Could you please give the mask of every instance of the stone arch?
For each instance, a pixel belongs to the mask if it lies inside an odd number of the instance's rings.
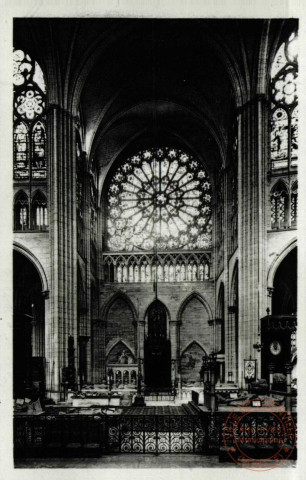
[[[278,179],[272,186],[270,190],[271,192],[272,193],[278,190],[281,190],[281,187],[288,196],[288,194],[289,189],[287,183],[282,179]]]
[[[121,343],[133,356],[134,358],[135,356],[135,349],[131,346],[129,342],[124,339],[120,338],[121,339],[115,339],[108,347],[105,352],[106,357],[108,357],[111,352],[115,347]]]
[[[156,305],[163,311],[164,311],[166,315],[166,319],[164,317],[165,323],[163,326],[167,339],[169,336],[169,329],[170,315],[169,311],[166,306],[162,301],[158,299],[154,299],[147,308],[145,314],[144,318],[145,320],[145,331],[148,336],[149,332],[149,328],[150,312],[152,308]],[[160,328],[163,325],[159,325]]]
[[[108,302],[104,308],[102,318],[105,323],[105,351],[109,352],[111,347],[119,341],[124,339],[127,344],[132,351],[136,352],[137,347],[136,336],[136,317],[135,319],[136,312],[130,299],[121,292],[117,292]],[[131,349],[130,345],[133,345],[133,349]]]
[[[225,283],[221,282],[219,287],[217,299],[217,310],[216,315],[217,313],[217,318],[221,318],[220,319],[224,317],[224,284]]]
[[[115,34],[112,28],[107,30],[109,36],[109,30],[113,32],[106,41],[104,32],[93,42],[89,46],[80,59],[78,70],[75,75],[73,81],[73,85],[69,91],[70,95],[69,101],[71,110],[76,114],[76,110],[79,104],[81,95],[87,79],[97,61],[102,61],[103,55],[107,49],[116,44],[124,36],[127,38],[133,31],[133,25],[127,24],[120,34]],[[212,33],[208,28],[206,36],[206,43],[216,54],[226,71],[231,82],[236,98],[236,105],[239,106],[245,102],[247,98],[248,84],[247,80],[241,71],[241,68],[231,50],[224,40],[220,35],[216,35],[215,29]],[[195,25],[194,34],[202,27]],[[96,47],[100,44],[100,48]]]
[[[181,316],[184,309],[191,299],[195,298],[199,300],[203,305],[207,312],[209,316],[209,319],[212,319],[213,317],[212,311],[210,306],[205,299],[201,294],[195,291],[194,291],[183,301],[179,308],[179,310],[177,316],[177,320],[180,324],[181,320]]]
[[[14,248],[13,257],[13,336],[13,372],[14,384],[13,389],[15,398],[20,398],[33,395],[43,396],[45,389],[45,348],[46,344],[45,329],[45,294],[42,277],[39,270],[33,260],[20,249]]]
[[[290,249],[282,259],[275,270],[273,281],[272,308],[272,315],[292,315],[296,314],[297,306],[297,247]]]
[[[213,347],[210,344],[211,339],[210,322],[212,318],[212,313],[207,303],[201,295],[196,292],[194,292],[184,300],[178,312],[179,336],[179,348],[180,352],[183,352],[189,344],[193,342],[196,338],[199,344],[203,346],[205,350],[209,350]]]
[[[133,314],[134,320],[134,322],[137,321],[138,315],[135,307],[129,296],[124,293],[125,292],[119,291],[118,291],[105,303],[101,310],[101,316],[104,320],[106,318],[109,311],[109,310],[114,302],[119,298],[121,298],[127,303],[131,310]]]
[[[37,270],[39,274],[42,283],[43,289],[44,293],[45,292],[49,291],[48,282],[46,274],[44,270],[44,269],[39,261],[30,250],[25,247],[17,242],[14,242],[13,247],[14,250],[24,255],[25,256],[33,263]]]
[[[278,255],[276,255],[269,269],[267,279],[267,287],[269,288],[273,288],[274,278],[276,272],[278,268],[287,255],[296,247],[297,247],[297,240],[296,238],[290,242]]]
[[[230,287],[230,306],[234,306],[235,303],[237,303],[237,309],[238,307],[238,262],[237,260],[233,269],[232,277]]]
[[[147,307],[145,311],[144,319],[146,319],[148,315],[148,312],[151,306],[157,301],[161,304],[166,311],[168,320],[169,321],[171,320],[171,316],[169,310],[165,304],[164,302],[163,302],[159,299],[155,299],[150,302],[150,303]]]
[[[200,342],[196,340],[192,340],[184,349],[181,354],[181,358],[187,350],[194,344],[198,345],[198,347],[202,349],[204,354],[208,354],[208,352]]]
[[[120,353],[119,350],[121,348],[121,353],[123,350],[127,350],[127,362],[121,362],[124,364],[132,363],[135,364],[135,355],[134,348],[130,346],[128,342],[123,339],[118,339],[120,340],[116,340],[110,345],[109,346],[106,351],[106,355],[107,363],[121,363],[116,361],[111,361],[115,359],[113,358],[112,358],[111,354],[116,357],[116,353]],[[131,358],[133,362],[130,362],[128,359]]]

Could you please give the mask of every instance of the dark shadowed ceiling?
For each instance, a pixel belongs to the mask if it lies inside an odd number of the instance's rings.
[[[120,153],[136,150],[152,144],[166,144],[189,149],[203,161],[212,174],[224,162],[230,129],[234,121],[236,107],[248,100],[249,96],[257,93],[259,67],[257,61],[266,33],[280,32],[283,20],[208,20],[94,19],[16,19],[14,46],[26,50],[40,62],[48,77],[49,86],[64,108],[73,109],[75,114],[80,113],[84,129],[83,147],[104,172]],[[280,41],[274,33],[275,42]]]

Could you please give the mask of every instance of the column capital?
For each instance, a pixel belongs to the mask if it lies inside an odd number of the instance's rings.
[[[70,111],[64,108],[60,105],[53,103],[49,103],[49,104],[46,110],[48,115],[48,112],[56,111],[61,113],[69,117],[77,124],[78,120],[78,117],[73,115]]]
[[[245,103],[237,108],[237,113],[240,114],[245,110],[255,104],[260,102],[265,103],[268,105],[269,100],[265,94],[257,94],[254,96]]]

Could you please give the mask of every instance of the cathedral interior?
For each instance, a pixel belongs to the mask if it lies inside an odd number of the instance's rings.
[[[290,367],[294,381],[296,364],[298,143],[297,56],[298,22],[293,19],[264,20],[81,18],[19,18],[14,20],[14,256],[14,315],[13,322],[14,398],[52,399],[55,403],[65,401],[74,394],[80,402],[84,391],[112,392],[121,405],[131,405],[137,391],[145,396],[164,395],[164,401],[197,399],[204,406],[203,359],[215,359],[215,390],[225,397],[246,390],[250,380],[264,379],[278,390],[286,387],[286,373]]]

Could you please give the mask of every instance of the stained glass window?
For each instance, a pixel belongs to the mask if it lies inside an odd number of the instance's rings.
[[[26,125],[22,122],[18,122],[15,126],[14,131],[14,178],[27,179],[29,176],[29,140],[28,129]]]
[[[45,132],[45,127],[42,122],[38,121],[34,126],[32,133],[32,178],[45,178],[46,170],[45,143],[46,139]]]
[[[47,202],[46,198],[41,192],[37,192],[34,197],[33,202],[32,200],[33,220],[33,224],[34,228],[41,229],[43,229],[48,226],[48,221]]]
[[[29,206],[28,201],[28,197],[25,192],[21,191],[17,194],[15,201],[15,209],[14,207],[15,213],[15,227],[13,227],[17,230],[24,230],[28,228],[28,212]]]
[[[273,188],[271,195],[271,225],[273,228],[277,228],[281,227],[285,225],[287,220],[288,194],[285,186],[280,182]]]
[[[14,105],[14,179],[27,179],[31,177],[37,179],[42,179],[46,178],[46,163],[45,146],[46,142],[45,121],[45,103],[46,85],[44,79],[43,73],[37,62],[33,61],[29,55],[19,49],[14,51],[13,58]]]
[[[185,249],[203,249],[211,247],[212,235],[211,204],[211,186],[207,173],[199,161],[189,154],[174,148],[152,148],[138,153],[125,161],[114,173],[107,192],[108,213],[107,224],[107,250],[112,251],[152,250]],[[174,272],[168,274],[174,276]]]
[[[296,181],[293,185],[291,193],[291,225],[295,225],[297,221],[297,217],[298,199],[298,186]]]
[[[271,73],[271,151],[272,169],[285,168],[289,165],[293,166],[297,164],[298,152],[298,127],[297,86],[298,68],[297,59],[298,55],[297,48],[297,33],[293,32],[288,40],[281,45],[278,50],[273,63]]]

